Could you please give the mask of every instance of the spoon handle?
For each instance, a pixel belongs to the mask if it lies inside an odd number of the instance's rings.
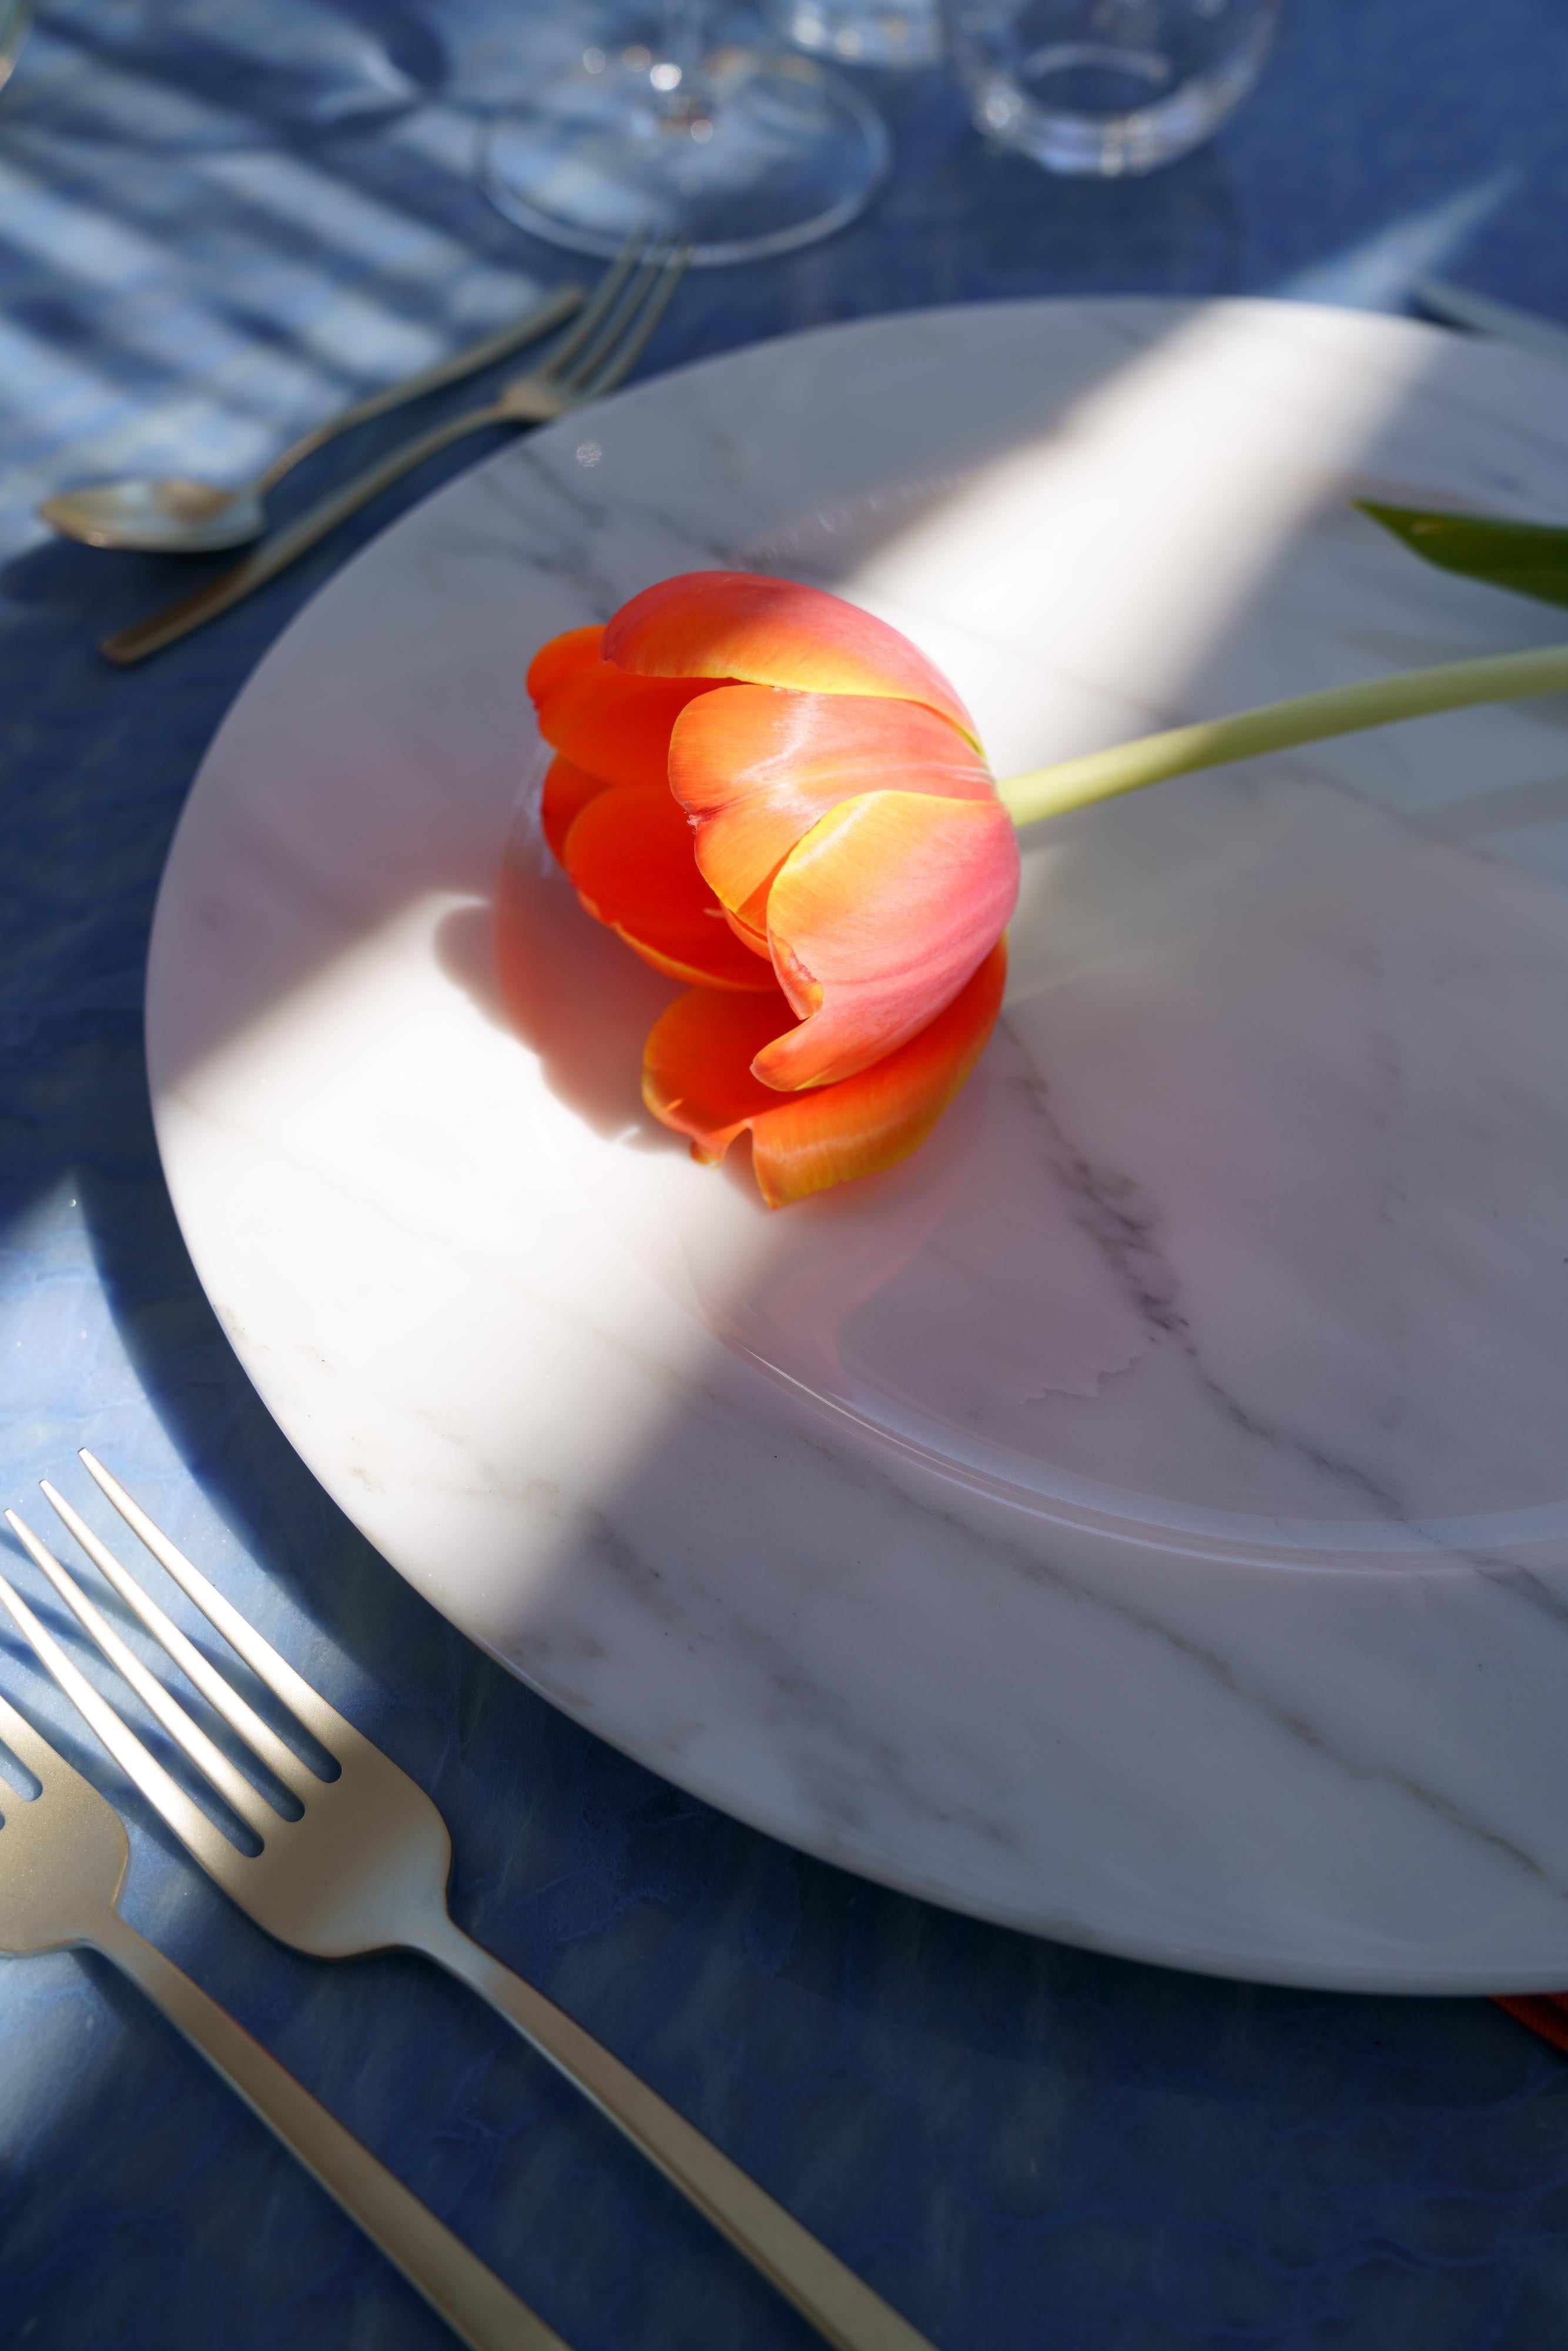
[[[229,609],[281,572],[354,512],[424,459],[467,434],[488,426],[528,423],[502,403],[494,403],[452,419],[395,452],[263,541],[235,564],[149,618],[103,638],[99,651],[115,664],[129,665],[172,643]]]
[[[280,454],[256,486],[263,495],[305,457],[346,431],[477,372],[562,324],[580,308],[586,298],[582,288],[569,285],[559,288],[515,321],[424,371],[380,392],[310,430]]]

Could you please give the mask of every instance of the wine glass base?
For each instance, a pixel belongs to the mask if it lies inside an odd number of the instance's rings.
[[[652,77],[674,71],[634,46],[613,57],[591,48],[576,68],[545,83],[494,129],[487,144],[483,186],[496,206],[531,234],[575,250],[610,258],[637,234],[677,242],[697,266],[725,264],[791,249],[829,235],[859,214],[886,172],[889,142],[880,116],[846,81],[805,58],[723,48],[709,55],[682,87],[655,88]]]

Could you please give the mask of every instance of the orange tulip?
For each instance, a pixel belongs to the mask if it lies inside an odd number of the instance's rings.
[[[631,600],[605,627],[569,631],[542,648],[528,675],[542,733],[557,753],[544,787],[543,829],[586,907],[657,968],[695,985],[655,1024],[644,1064],[644,1096],[657,1116],[692,1137],[695,1155],[713,1159],[748,1127],[760,1186],[770,1206],[895,1162],[922,1140],[971,1070],[997,1017],[1006,956],[999,940],[1019,888],[1017,840],[963,706],[943,676],[898,632],[825,591],[757,575],[705,571],[668,580]]]
[[[743,1129],[751,1131],[753,1170],[768,1207],[779,1207],[841,1181],[895,1165],[923,1140],[974,1069],[999,1010],[1006,969],[1006,949],[998,940],[953,1002],[914,1038],[861,1072],[825,1088],[783,1094],[755,1076],[756,1058],[785,1006],[780,998],[694,987],[678,998],[653,1025],[644,1056],[643,1097],[657,1117],[691,1138],[693,1157],[715,1165]]]

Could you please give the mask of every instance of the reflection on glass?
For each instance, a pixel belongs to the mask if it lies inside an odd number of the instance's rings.
[[[1146,172],[1198,146],[1252,88],[1275,36],[1281,0],[948,0],[954,64],[969,94],[975,122],[988,135],[1061,173],[1112,175]]]
[[[810,243],[843,225],[861,210],[886,169],[887,139],[879,116],[851,84],[803,57],[766,55],[716,41],[708,11],[685,0],[674,0],[663,14],[586,41],[570,60],[546,72],[497,123],[487,144],[485,185],[497,206],[532,233],[577,250],[609,256],[639,233],[676,241],[700,264],[727,263]]]
[[[938,64],[943,49],[938,0],[771,0],[770,13],[785,37],[801,48],[852,65],[917,68]]]

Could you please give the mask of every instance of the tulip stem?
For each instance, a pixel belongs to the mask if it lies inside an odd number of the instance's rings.
[[[1443,710],[1568,690],[1568,644],[1427,667],[1291,698],[1227,717],[1177,727],[1011,778],[998,785],[1000,797],[1019,828],[1186,772]]]

